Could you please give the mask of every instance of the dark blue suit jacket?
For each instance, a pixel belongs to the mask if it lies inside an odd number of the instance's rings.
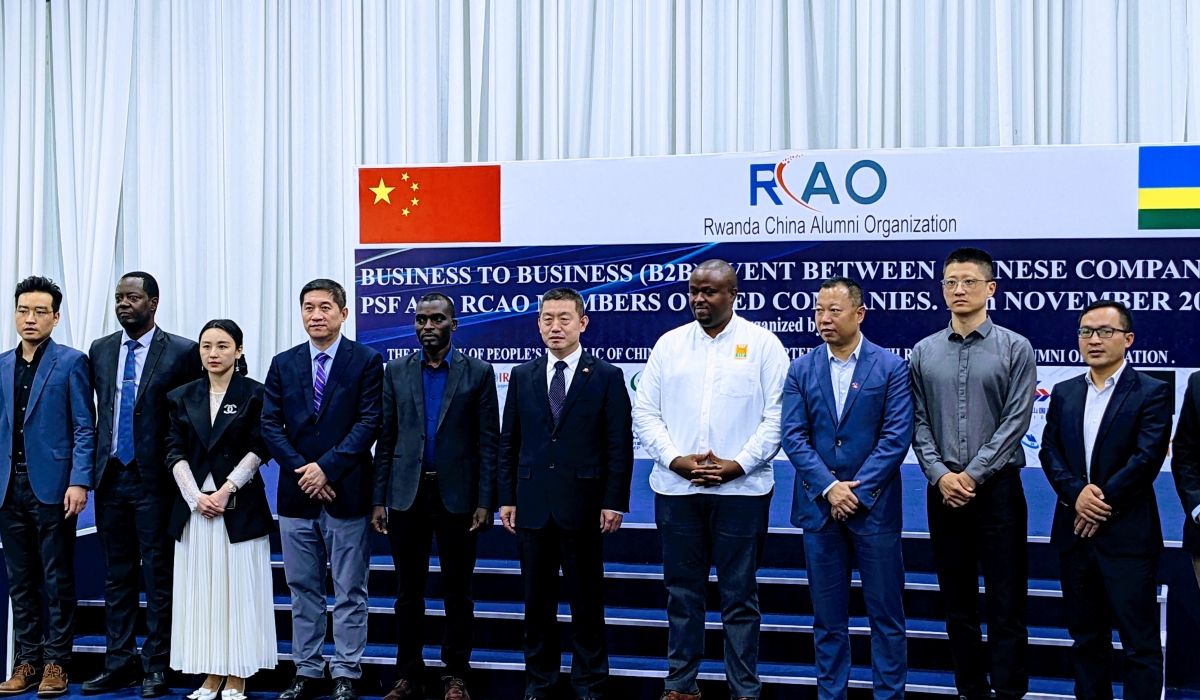
[[[1166,383],[1127,367],[1123,371],[1101,421],[1093,451],[1091,481],[1100,487],[1113,513],[1092,538],[1097,548],[1111,556],[1139,556],[1160,551],[1163,546],[1160,518],[1153,486],[1166,457],[1172,424],[1173,398]],[[1081,491],[1089,482],[1085,463],[1084,412],[1088,388],[1084,374],[1060,383],[1053,388],[1039,455],[1043,471],[1059,498],[1053,520],[1051,544],[1061,551],[1072,549],[1080,539],[1074,533],[1075,504]]]
[[[539,529],[552,517],[565,530],[598,528],[601,509],[628,512],[633,460],[631,403],[621,369],[584,352],[577,365],[557,425],[551,418],[546,371],[548,354],[514,368],[510,377],[500,441],[498,480],[499,505],[517,507],[517,527]]]
[[[902,524],[902,487],[899,471],[911,443],[913,428],[913,404],[907,364],[900,357],[863,339],[842,416],[838,418],[826,347],[821,346],[792,362],[783,393],[782,447],[798,472],[793,491],[791,521],[795,526],[814,531],[822,529],[830,517],[830,505],[820,494],[835,481],[861,481],[854,491],[861,504],[846,525],[857,534],[870,534],[900,531]]]
[[[308,341],[281,353],[273,358],[264,386],[261,433],[272,457],[279,465],[277,507],[279,516],[311,519],[320,516],[322,505],[331,516],[342,518],[366,515],[372,510],[373,476],[371,449],[380,434],[383,367],[382,355],[373,349],[343,336],[329,371],[320,412],[314,413],[312,361]],[[329,503],[310,498],[298,486],[299,477],[294,470],[315,461],[325,474],[337,497]]]
[[[31,388],[24,421],[26,459],[30,484],[38,500],[46,504],[62,504],[67,486],[80,486],[89,490],[95,488],[93,464],[95,445],[94,412],[88,358],[81,352],[48,339]],[[12,470],[11,450],[15,411],[14,370],[19,348],[0,354],[0,445],[7,457],[0,461],[0,505],[5,501]]]

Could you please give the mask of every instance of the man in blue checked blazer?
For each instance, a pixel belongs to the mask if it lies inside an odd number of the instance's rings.
[[[815,308],[817,326],[825,345],[792,362],[783,394],[782,447],[796,469],[791,522],[804,529],[803,540],[813,606],[818,698],[846,698],[851,663],[848,627],[851,568],[858,568],[871,627],[874,698],[903,698],[907,674],[905,624],[902,600],[904,577],[901,536],[902,506],[901,464],[908,451],[913,431],[913,407],[908,369],[904,360],[864,339],[859,328],[866,313],[861,285],[846,277],[833,277],[823,283]]]

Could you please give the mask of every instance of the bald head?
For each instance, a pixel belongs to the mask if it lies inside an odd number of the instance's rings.
[[[716,337],[728,324],[732,317],[734,304],[737,294],[737,275],[733,267],[725,261],[713,259],[701,263],[692,273],[689,280],[689,300],[693,314],[697,321],[711,337]]]

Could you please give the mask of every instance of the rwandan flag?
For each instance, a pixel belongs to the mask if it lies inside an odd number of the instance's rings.
[[[1194,145],[1140,147],[1139,152],[1138,228],[1142,230],[1185,229],[1200,229],[1200,146]]]

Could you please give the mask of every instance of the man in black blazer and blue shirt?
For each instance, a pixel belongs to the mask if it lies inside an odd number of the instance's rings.
[[[526,698],[546,698],[558,680],[561,659],[557,622],[559,570],[561,564],[571,610],[573,650],[571,684],[577,698],[601,698],[609,669],[604,624],[602,534],[616,532],[628,507],[633,458],[631,405],[622,371],[583,350],[578,339],[587,326],[582,297],[574,289],[556,288],[541,296],[538,326],[549,353],[512,369],[505,403],[498,480],[501,519],[506,529],[517,534],[525,589],[525,622]]]
[[[62,291],[50,279],[35,276],[18,283],[15,294],[15,324],[21,340],[16,349],[0,354],[0,446],[9,447],[8,459],[0,459],[0,530],[11,601],[14,666],[11,678],[0,685],[0,695],[16,695],[37,686],[39,697],[60,696],[67,692],[66,668],[70,666],[76,607],[74,557],[77,519],[93,487],[94,417],[88,361],[83,352],[55,343],[50,334],[59,322]],[[49,608],[47,634],[43,634],[43,606]]]
[[[107,649],[104,672],[82,685],[83,694],[108,692],[136,683],[143,674],[142,697],[157,697],[167,694],[165,672],[169,661],[174,545],[166,530],[177,487],[164,464],[170,427],[169,391],[201,377],[203,372],[197,343],[156,328],[155,319],[160,290],[154,277],[144,272],[130,272],[121,277],[115,291],[115,312],[122,331],[94,341],[89,352],[97,409],[95,470],[97,530],[106,563],[105,606]],[[135,633],[139,602],[138,573],[145,572],[146,636],[138,662]]]
[[[496,463],[500,424],[494,371],[489,363],[463,354],[451,345],[451,336],[458,326],[453,301],[439,292],[422,296],[416,307],[414,326],[422,350],[388,362],[383,382],[382,433],[375,453],[374,528],[389,537],[398,581],[396,609],[398,681],[384,700],[417,699],[422,688],[424,672],[422,631],[425,614],[425,594],[432,540],[436,533],[446,616],[441,652],[444,700],[470,700],[466,685],[472,648],[473,610],[471,591],[478,532],[490,526],[496,505]]]
[[[329,666],[334,685],[332,700],[356,700],[354,681],[361,676],[361,657],[367,641],[367,583],[370,556],[369,525],[372,507],[373,482],[371,449],[379,434],[383,363],[380,353],[341,335],[341,328],[349,313],[344,288],[335,281],[320,278],[305,285],[300,292],[301,317],[310,340],[273,357],[264,387],[261,436],[279,467],[277,504],[285,574],[291,594],[293,641],[292,652],[297,674],[281,700],[304,700],[318,695],[317,683],[324,675],[323,647],[327,627],[325,579],[328,566],[334,583],[333,635],[336,653]]]
[[[1041,465],[1058,497],[1050,542],[1060,553],[1060,568],[1068,629],[1074,641],[1072,649],[1076,698],[1111,700],[1112,628],[1118,629],[1125,656],[1124,697],[1136,700],[1159,699],[1163,688],[1163,660],[1156,592],[1159,557],[1163,544],[1159,514],[1153,484],[1163,464],[1169,444],[1173,402],[1168,385],[1128,366],[1124,355],[1134,341],[1132,313],[1117,301],[1101,300],[1090,305],[1081,316],[1078,331],[1079,349],[1090,369],[1082,376],[1055,385],[1042,438]]]

